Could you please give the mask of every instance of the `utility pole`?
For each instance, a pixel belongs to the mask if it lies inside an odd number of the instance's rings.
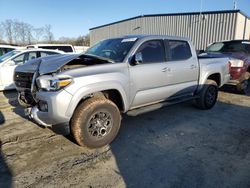
[[[201,23],[202,16],[203,6],[203,0],[200,0],[200,10],[199,23]]]
[[[237,8],[237,1],[235,0],[233,2],[233,7],[235,11]]]

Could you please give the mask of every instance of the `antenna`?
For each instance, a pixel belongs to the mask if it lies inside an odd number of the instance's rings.
[[[202,14],[203,8],[203,0],[200,0],[200,14]]]
[[[233,2],[233,7],[235,11],[237,8],[237,1],[235,0]]]
[[[199,19],[199,23],[201,23],[202,16],[203,6],[203,0],[200,0],[200,12]]]

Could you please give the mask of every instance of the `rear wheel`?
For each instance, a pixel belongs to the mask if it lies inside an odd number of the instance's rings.
[[[105,98],[94,97],[89,99],[88,99],[79,105],[76,110],[72,118],[70,126],[71,127],[71,131],[77,143],[81,146],[85,146],[91,148],[96,148],[104,146],[112,142],[116,136],[119,130],[120,126],[121,119],[120,112],[116,105],[111,101]]]
[[[237,91],[243,94],[250,95],[250,73],[248,72],[246,73],[245,73],[243,77],[244,79],[238,84],[237,84],[236,88],[237,86]]]
[[[205,84],[199,94],[198,93],[199,97],[200,98],[196,99],[197,106],[201,109],[205,109],[203,110],[210,109],[215,105],[215,104],[217,100],[218,94],[218,86],[216,82],[212,80],[207,80],[205,83]]]

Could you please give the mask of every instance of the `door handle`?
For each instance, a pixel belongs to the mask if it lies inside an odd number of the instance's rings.
[[[162,72],[170,72],[172,70],[170,68],[166,67],[162,69]]]
[[[196,64],[195,66],[194,64],[190,66],[191,69],[195,69],[196,68]]]

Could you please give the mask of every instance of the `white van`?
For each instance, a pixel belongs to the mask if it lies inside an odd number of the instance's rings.
[[[27,49],[36,48],[49,49],[54,50],[58,50],[63,51],[67,53],[75,53],[75,50],[73,46],[69,44],[37,44],[33,45],[30,45],[26,46]]]

